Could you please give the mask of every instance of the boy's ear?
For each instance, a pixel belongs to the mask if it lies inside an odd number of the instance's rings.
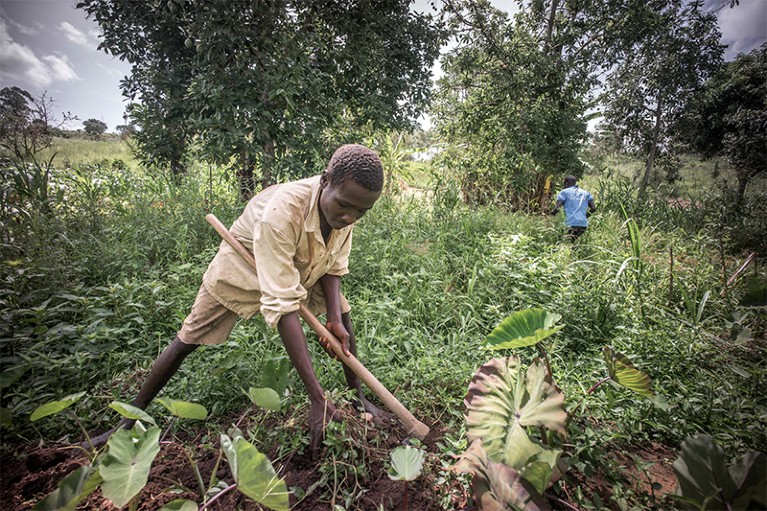
[[[327,171],[325,171],[321,174],[320,183],[320,187],[324,189],[329,183],[329,176]]]

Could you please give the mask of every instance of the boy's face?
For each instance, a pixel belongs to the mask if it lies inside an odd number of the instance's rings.
[[[352,224],[361,218],[374,204],[381,194],[380,190],[376,192],[368,190],[351,179],[348,179],[340,185],[332,185],[327,177],[323,176],[321,182],[322,189],[319,201],[321,223],[329,225],[333,229],[342,229]]]

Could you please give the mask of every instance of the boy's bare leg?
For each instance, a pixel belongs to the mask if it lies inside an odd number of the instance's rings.
[[[142,410],[146,408],[177,371],[186,357],[199,346],[198,345],[186,344],[177,336],[172,342],[160,355],[155,361],[146,380],[132,404]],[[114,432],[123,428],[127,429],[132,427],[136,420],[123,418],[116,427],[92,439],[91,444],[95,447],[103,445]],[[86,441],[83,445],[88,446]]]

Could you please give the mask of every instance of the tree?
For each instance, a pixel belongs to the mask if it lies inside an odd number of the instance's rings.
[[[437,128],[453,145],[464,149],[447,153],[449,167],[463,169],[464,196],[470,201],[501,203],[515,209],[535,207],[540,203],[548,177],[554,174],[581,174],[584,168],[577,154],[586,138],[587,113],[600,70],[610,64],[608,57],[613,46],[609,28],[618,24],[614,20],[622,15],[619,9],[608,10],[601,2],[583,2],[535,1],[521,6],[522,10],[511,20],[484,0],[447,0],[444,6],[459,45],[442,59],[442,67],[445,75],[438,83],[437,101],[432,113]]]
[[[84,130],[87,135],[92,138],[98,140],[103,133],[107,130],[107,125],[102,121],[93,118],[83,121]]]
[[[738,180],[735,208],[741,205],[749,182],[758,175],[767,172],[767,42],[749,54],[741,54],[733,61],[726,64],[718,73],[707,80],[702,89],[690,104],[683,121],[678,125],[677,136],[706,157],[723,156],[734,166]]]
[[[51,146],[54,132],[67,122],[78,118],[67,112],[62,114],[62,121],[57,121],[51,112],[54,102],[45,92],[38,98],[34,98],[29,92],[18,87],[5,87],[0,92],[0,148],[19,160],[33,159],[39,151]]]
[[[257,172],[263,187],[284,176],[315,172],[316,163],[329,157],[329,148],[364,127],[402,127],[413,123],[428,98],[431,66],[438,53],[440,32],[429,17],[409,12],[409,0],[335,2],[326,0],[313,0],[255,3],[248,0],[171,0],[158,8],[125,0],[85,0],[78,4],[100,23],[105,33],[104,48],[134,64],[131,78],[122,87],[141,99],[130,114],[141,129],[136,139],[163,140],[163,135],[188,143],[193,134],[203,157],[223,165],[235,161],[244,199],[251,194]],[[152,113],[166,111],[166,117]]]
[[[188,120],[190,114],[189,103],[185,101],[187,89],[192,79],[191,62],[196,50],[184,44],[188,37],[183,27],[184,11],[195,8],[199,1],[171,0],[167,2],[134,2],[130,0],[82,0],[76,5],[101,26],[103,39],[98,48],[131,63],[131,74],[121,81],[123,96],[131,101],[127,114],[139,128],[134,137],[139,158],[145,165],[169,169],[174,177],[178,177],[186,172],[184,157],[193,136]]]
[[[720,33],[717,27],[715,15],[702,12],[700,2],[695,1],[686,6],[679,0],[675,0],[644,9],[645,19],[641,36],[632,46],[614,72],[608,77],[604,99],[607,104],[605,112],[606,125],[620,137],[624,146],[645,155],[645,168],[639,191],[640,198],[645,195],[658,153],[670,147],[672,126],[677,122],[690,98],[721,64],[724,47],[720,43]]]

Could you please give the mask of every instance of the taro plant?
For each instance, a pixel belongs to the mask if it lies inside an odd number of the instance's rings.
[[[581,403],[568,414],[564,407],[564,394],[553,380],[547,353],[540,342],[564,327],[555,325],[561,316],[539,309],[527,309],[516,313],[506,319],[488,335],[484,343],[492,349],[505,349],[536,345],[543,358],[535,358],[526,370],[517,356],[492,359],[481,367],[472,379],[465,399],[467,436],[470,446],[453,467],[460,472],[473,473],[472,489],[480,509],[518,509],[529,511],[549,509],[541,494],[563,476],[569,467],[569,458],[560,447],[567,436],[567,426]],[[605,346],[604,354],[609,376],[598,382],[587,391],[588,396],[606,382],[613,381],[644,396],[653,396],[649,377],[638,369],[621,353]]]
[[[672,465],[678,481],[677,491],[671,496],[679,508],[702,511],[711,510],[721,510],[736,511],[752,509],[767,509],[767,458],[763,452],[749,451],[728,467],[725,453],[709,436],[700,434],[688,438],[682,443],[680,455]]]
[[[390,455],[391,461],[391,466],[388,472],[389,478],[393,480],[400,480],[404,481],[404,493],[403,510],[407,511],[408,507],[408,502],[407,483],[416,479],[420,476],[424,459],[423,457],[424,453],[422,449],[410,446],[400,446],[393,450]]]
[[[108,405],[123,417],[137,421],[130,430],[122,429],[115,432],[101,450],[91,449],[91,462],[72,472],[61,481],[56,490],[37,503],[33,509],[37,511],[58,510],[74,510],[90,493],[100,486],[104,497],[120,508],[127,505],[131,511],[138,508],[138,497],[147,482],[152,464],[160,449],[160,445],[174,442],[161,442],[161,430],[154,419],[143,410],[128,404],[115,401]],[[278,478],[269,460],[244,438],[236,427],[232,435],[221,435],[221,448],[223,452],[219,457],[226,456],[234,479],[233,485],[217,481],[218,461],[213,469],[207,489],[199,469],[188,449],[181,445],[196,475],[204,508],[222,496],[235,488],[262,505],[278,511],[287,510],[289,497],[284,480]],[[166,436],[176,419],[207,419],[207,410],[200,405],[161,397],[158,402],[172,414],[171,424],[162,437]],[[67,410],[85,394],[80,393],[39,406],[29,418],[33,421]],[[271,389],[251,389],[246,393],[254,403],[279,409],[279,399]],[[178,499],[165,506],[166,511],[197,509],[197,504],[187,499]]]

